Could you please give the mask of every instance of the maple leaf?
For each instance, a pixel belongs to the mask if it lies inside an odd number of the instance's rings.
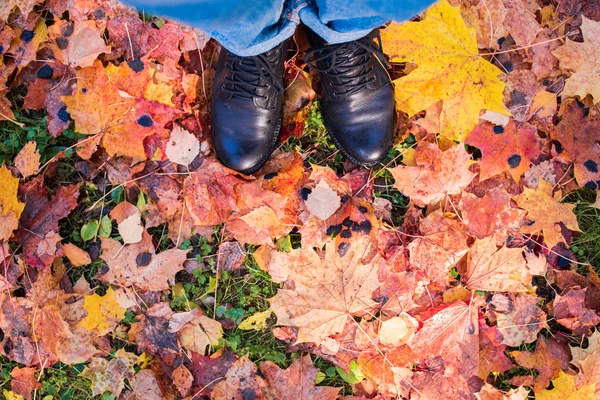
[[[463,225],[460,221],[444,217],[442,211],[438,210],[427,216],[422,222],[420,226],[420,232],[422,236],[418,237],[407,246],[410,253],[410,264],[415,267],[423,271],[433,280],[444,286],[450,279],[449,271],[461,258],[468,250],[467,241],[468,237],[463,230]]]
[[[458,9],[450,6],[446,1],[440,1],[428,9],[423,20],[418,22],[393,23],[381,33],[382,40],[392,62],[413,62],[419,66],[406,76],[396,80],[395,98],[398,109],[407,112],[410,117],[440,100],[444,101],[440,116],[440,135],[455,140],[463,140],[477,123],[482,109],[509,115],[502,102],[502,94],[505,84],[499,80],[500,70],[479,55],[474,29],[466,27]]]
[[[36,148],[36,143],[32,141],[26,144],[17,155],[14,160],[15,166],[19,171],[24,178],[26,178],[37,173],[39,169],[40,165],[40,155]]]
[[[458,206],[462,214],[462,219],[468,233],[481,239],[495,234],[496,233],[501,237],[506,235],[508,231],[517,231],[526,213],[525,211],[512,206],[510,196],[505,189],[499,187],[495,187],[485,192],[482,198],[470,193],[463,193]]]
[[[55,59],[63,64],[73,67],[89,67],[93,65],[95,59],[102,53],[111,53],[111,48],[106,46],[102,37],[103,33],[103,29],[99,28],[94,20],[70,22],[61,20],[49,28],[49,36],[54,42],[52,47]]]
[[[299,328],[297,342],[310,342],[321,343],[326,337],[343,331],[345,325],[354,321],[353,318],[367,315],[374,310],[377,304],[370,296],[379,285],[377,274],[377,265],[384,261],[376,254],[372,260],[365,260],[372,248],[371,239],[364,237],[351,241],[343,257],[330,242],[326,247],[325,257],[321,258],[312,248],[295,249],[288,253],[273,252],[266,265],[260,266],[269,272],[275,282],[294,281],[294,289],[283,288],[278,290],[277,294],[269,300],[272,310],[277,316],[277,325],[292,326]],[[329,301],[321,302],[324,293],[328,293]]]
[[[484,318],[479,318],[479,369],[478,375],[481,379],[486,380],[490,372],[495,372],[502,373],[514,366],[513,362],[506,356],[504,352],[507,346],[502,343],[503,336],[495,325],[491,327],[487,325]]]
[[[208,395],[213,388],[215,384],[222,380],[231,366],[237,359],[234,353],[227,346],[214,353],[210,356],[206,356],[196,353],[192,353],[192,371],[196,381],[196,383],[201,389],[198,393],[201,395]]]
[[[510,34],[514,38],[516,44],[520,47],[528,46],[535,40],[537,35],[542,29],[536,19],[535,13],[539,7],[532,8],[527,1],[520,0],[488,0],[485,2],[480,2],[474,6],[472,1],[461,2],[462,7],[461,10],[467,23],[475,27],[477,31],[477,44],[481,48],[499,49],[501,40]]]
[[[600,120],[592,121],[586,117],[587,112],[577,101],[569,101],[564,104],[564,108],[562,118],[559,124],[551,129],[551,135],[553,139],[554,147],[560,158],[574,163],[574,171],[575,177],[579,185],[588,187],[592,189],[600,188],[600,173],[598,163],[600,163],[600,146],[597,144],[600,140]]]
[[[37,2],[37,0],[8,0],[3,2],[0,6],[0,20],[6,21],[9,15],[13,9],[18,8],[22,14],[26,16],[30,13]]]
[[[452,368],[453,372],[463,377],[467,380],[478,373],[479,351],[479,327],[477,319],[477,308],[473,305],[468,305],[460,300],[440,310],[423,322],[423,326],[414,334],[407,344],[412,350],[422,358],[441,356],[447,368]]]
[[[496,240],[492,236],[481,240],[477,239],[470,250],[470,257],[468,260],[466,274],[466,285],[469,289],[476,290],[514,292],[525,292],[531,289],[531,276],[526,266],[526,261],[522,254],[523,250],[520,248],[510,248],[503,246],[498,249],[496,245]]]
[[[331,400],[337,399],[340,388],[335,388],[323,386],[315,387],[315,382],[318,370],[312,363],[309,354],[295,360],[287,369],[283,370],[274,363],[270,361],[266,361],[261,364],[259,368],[269,386],[263,390],[265,398],[270,400],[287,399],[308,399]]]
[[[595,399],[597,400],[600,395],[600,387],[599,383],[600,377],[600,351],[598,351],[598,346],[600,334],[598,330],[588,338],[589,344],[587,350],[579,349],[586,356],[584,357],[580,354],[573,353],[574,357],[577,356],[574,360],[580,372],[575,378],[576,387],[579,389],[588,385],[595,385]]]
[[[22,215],[17,237],[24,247],[23,255],[28,265],[39,268],[49,267],[54,259],[56,244],[60,239],[57,235],[60,220],[68,216],[71,211],[77,207],[79,194],[80,183],[67,186],[60,186],[49,200],[46,196],[47,190],[43,185],[40,193],[27,192],[28,186],[23,187],[23,192],[32,195],[32,200],[28,199]],[[47,252],[53,247],[53,251]],[[39,185],[44,183],[38,181]]]
[[[20,202],[17,197],[17,195],[19,184],[19,179],[13,177],[11,171],[4,165],[0,165],[0,182],[2,182],[3,187],[0,193],[0,241],[8,240],[12,234],[12,233],[19,225],[19,219],[25,207],[25,204]]]
[[[535,341],[540,330],[547,327],[546,319],[546,315],[536,304],[540,299],[537,297],[524,293],[520,293],[516,296],[500,294],[495,294],[492,299],[491,306],[497,313],[497,326],[503,336],[503,343],[509,346],[517,347],[524,343],[530,343]],[[498,302],[504,305],[500,311],[495,305]]]
[[[15,367],[11,372],[11,390],[20,395],[27,400],[31,400],[32,398],[31,392],[34,390],[41,389],[42,386],[35,377],[34,373],[36,372],[36,368],[23,368]]]
[[[553,303],[553,310],[556,321],[567,328],[573,331],[574,334],[579,335],[588,334],[592,328],[600,323],[600,316],[585,303],[587,288],[572,287],[566,290],[562,293],[556,296]]]
[[[536,399],[543,400],[596,400],[597,398],[594,393],[596,382],[592,382],[589,384],[576,388],[575,385],[575,377],[568,375],[561,370],[557,378],[552,380],[553,385],[553,389],[549,390],[545,390],[537,394],[536,395]]]
[[[567,43],[552,52],[559,60],[561,67],[574,72],[572,76],[568,78],[562,91],[562,95],[569,96],[579,96],[582,100],[587,94],[591,94],[595,103],[600,102],[600,83],[597,78],[600,74],[600,52],[597,50],[600,45],[600,22],[594,21],[582,16],[581,30],[584,38],[584,42],[567,41]]]
[[[169,282],[179,270],[183,269],[183,263],[186,259],[186,250],[172,249],[155,254],[155,249],[150,235],[144,230],[141,242],[124,246],[114,239],[101,237],[102,259],[107,263],[109,270],[97,279],[116,285],[129,286],[134,285],[144,290],[165,290],[169,288]]]
[[[528,234],[543,232],[544,236],[544,241],[550,250],[559,242],[564,242],[564,238],[560,230],[559,222],[562,222],[566,228],[575,231],[580,231],[576,215],[574,213],[575,204],[563,204],[559,202],[561,196],[557,193],[552,197],[553,185],[541,179],[537,190],[530,189],[525,187],[523,193],[514,199],[521,208],[527,211],[526,220],[530,221],[521,227],[521,232]]]
[[[415,152],[415,159],[417,166],[399,166],[389,169],[395,180],[394,186],[413,201],[417,205],[421,207],[429,204],[433,204],[443,199],[448,195],[461,193],[462,189],[469,185],[475,174],[469,171],[467,167],[470,157],[462,145],[453,147],[443,153],[435,144],[427,143],[421,143]]]
[[[156,304],[151,307],[143,314],[137,317],[139,322],[133,323],[129,332],[128,331],[129,340],[136,342],[140,351],[146,352],[152,355],[159,355],[164,362],[174,361],[176,356],[179,352],[177,341],[177,333],[170,330],[170,320],[174,313],[171,309],[168,303],[162,302]]]
[[[563,359],[561,354],[552,347],[555,342],[549,342],[541,336],[538,340],[535,351],[513,351],[509,353],[519,365],[530,369],[534,368],[540,373],[535,378],[531,376],[524,376],[516,377],[511,380],[514,384],[519,385],[524,384],[532,387],[537,394],[549,385],[551,379],[557,377],[562,370]]]
[[[518,184],[521,175],[529,170],[531,159],[538,156],[541,152],[536,139],[536,132],[534,129],[522,128],[518,128],[513,119],[505,126],[486,124],[478,125],[471,133],[465,142],[467,144],[479,148],[482,153],[480,180],[484,180],[507,170]]]
[[[109,391],[118,397],[120,395],[125,386],[124,379],[131,379],[135,373],[134,367],[137,361],[137,355],[128,352],[124,349],[120,349],[115,352],[114,358],[109,361],[103,358],[94,357],[79,375],[92,381],[92,395],[102,395],[104,392]]]
[[[123,319],[125,315],[126,309],[121,307],[117,299],[116,292],[110,286],[105,295],[101,296],[95,293],[84,296],[85,303],[83,307],[87,312],[87,316],[79,322],[79,325],[89,331],[93,331],[98,336],[102,336],[110,332],[115,328],[119,321]]]
[[[267,386],[266,382],[257,374],[257,366],[245,356],[233,363],[227,372],[224,379],[216,384],[211,394],[211,399],[220,399],[243,400],[248,398],[252,398],[258,400],[266,399],[262,392]]]

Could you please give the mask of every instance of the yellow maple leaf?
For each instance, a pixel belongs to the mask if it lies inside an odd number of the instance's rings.
[[[19,202],[17,194],[19,179],[13,177],[11,172],[6,166],[2,165],[0,168],[0,182],[2,189],[0,192],[0,241],[7,240],[11,236],[13,231],[18,227],[19,222],[19,218],[26,204]]]
[[[480,112],[485,109],[510,116],[502,101],[504,85],[498,78],[502,71],[480,56],[478,52],[475,29],[466,27],[458,9],[451,6],[444,0],[429,8],[423,21],[392,24],[381,33],[384,47],[392,62],[406,62],[415,63],[418,67],[407,75],[396,80],[395,98],[398,108],[412,116],[440,100],[444,101],[440,117],[440,135],[455,140],[464,140],[478,122]]]
[[[121,307],[117,299],[116,292],[110,287],[104,296],[100,296],[96,293],[85,296],[84,308],[88,314],[84,319],[80,321],[79,325],[89,331],[96,331],[98,336],[104,335],[110,332],[125,315],[126,309]]]
[[[574,376],[568,375],[561,370],[557,379],[552,380],[554,388],[550,390],[545,390],[535,395],[537,400],[595,400],[594,392],[595,388],[595,384],[591,384],[583,386],[578,389],[576,389]]]

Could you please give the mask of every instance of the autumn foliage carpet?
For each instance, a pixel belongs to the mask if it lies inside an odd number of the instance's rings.
[[[219,45],[200,31],[105,0],[3,0],[0,9],[0,397],[8,399],[425,399],[600,399],[600,255],[600,4],[595,0],[443,0],[411,22],[392,24],[382,31],[383,44],[391,65],[399,121],[394,148],[382,164],[370,170],[345,162],[326,135],[315,90],[320,83],[301,61],[308,44],[302,31],[297,32],[286,63],[285,121],[282,139],[271,161],[251,177],[224,168],[216,159],[210,139],[210,94]]]

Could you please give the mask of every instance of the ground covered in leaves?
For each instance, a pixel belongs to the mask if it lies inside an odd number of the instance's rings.
[[[394,147],[383,163],[369,171],[345,161],[327,136],[315,91],[320,83],[301,61],[308,44],[299,30],[286,62],[285,121],[283,137],[271,161],[253,176],[242,176],[218,164],[210,140],[210,92],[219,46],[202,32],[104,0],[7,0],[0,7],[0,395],[7,399],[368,399],[600,399],[600,227],[600,6],[596,0],[442,0],[412,22],[391,25],[381,32],[395,82],[399,124]]]

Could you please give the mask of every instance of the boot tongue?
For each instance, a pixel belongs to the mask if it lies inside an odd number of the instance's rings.
[[[361,48],[351,48],[344,51],[341,49],[336,54],[336,65],[333,65],[331,71],[335,73],[332,77],[337,84],[344,85],[353,86],[361,84],[366,78],[365,72],[368,67],[367,61],[369,54]],[[331,62],[334,61],[332,57]]]

